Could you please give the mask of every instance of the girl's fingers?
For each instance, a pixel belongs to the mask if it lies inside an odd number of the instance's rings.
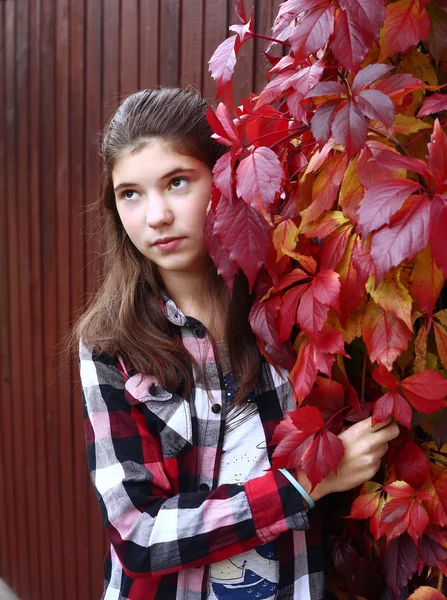
[[[377,425],[371,426],[371,431],[375,432],[387,426],[391,423],[391,417],[388,417],[386,420],[376,424]]]

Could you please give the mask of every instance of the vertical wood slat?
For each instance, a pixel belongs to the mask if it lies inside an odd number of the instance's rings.
[[[24,498],[18,475],[23,468],[23,453],[16,454],[16,441],[21,439],[17,420],[19,411],[13,409],[13,398],[22,398],[21,378],[19,373],[21,340],[20,335],[20,318],[18,313],[19,293],[17,275],[18,271],[17,222],[17,209],[13,202],[7,202],[8,249],[9,269],[10,276],[9,287],[10,358],[11,396],[11,404],[5,408],[5,423],[3,433],[6,444],[6,456],[14,457],[14,464],[10,459],[7,467],[8,507],[7,532],[8,540],[11,545],[11,564],[10,579],[12,584],[19,592],[23,589],[22,570],[23,566],[20,557],[19,540],[26,541],[22,522],[19,518],[18,509],[22,508]],[[15,128],[17,117],[16,113],[14,68],[15,62],[15,19],[16,5],[12,2],[5,2],[5,47],[6,67],[5,78],[6,90],[5,105],[6,123],[5,139],[7,148],[6,161],[5,198],[15,198],[17,193],[16,187],[16,135]]]
[[[10,516],[10,492],[8,488],[10,481],[11,458],[8,454],[10,447],[3,429],[9,425],[10,414],[8,409],[11,405],[10,364],[10,353],[9,298],[8,294],[9,284],[8,251],[7,203],[3,202],[0,206],[0,277],[5,284],[0,287],[0,383],[0,429],[2,434],[0,438],[0,514]],[[5,18],[6,8],[5,3],[0,3],[0,181],[6,183],[6,157],[7,153],[6,142],[6,57],[6,29]],[[3,533],[0,537],[0,571],[7,580],[11,582],[11,549],[9,545],[9,536],[8,523],[9,519],[5,519]]]
[[[235,21],[232,0],[16,0],[0,1],[0,181],[5,181],[5,193],[0,198],[0,276],[5,283],[0,292],[0,487],[0,514],[4,515],[0,540],[0,573],[25,600],[98,600],[101,594],[105,540],[97,503],[87,474],[77,358],[67,359],[63,340],[70,325],[83,309],[86,294],[94,292],[98,270],[97,215],[86,209],[98,196],[100,169],[96,143],[97,134],[121,97],[139,87],[163,85],[194,85],[210,100],[216,90],[208,72],[208,61],[218,44],[229,34],[227,26]],[[253,82],[261,82],[260,64],[251,40],[243,51],[244,64],[236,75],[235,100],[252,90]],[[257,17],[266,28],[277,0],[255,4]]]
[[[30,230],[31,226],[30,211],[30,200],[32,188],[28,177],[23,175],[29,172],[29,108],[30,88],[29,65],[30,55],[29,40],[29,0],[19,0],[17,3],[16,70],[17,111],[20,116],[17,121],[17,167],[18,171],[17,186],[17,201],[19,232],[19,272],[20,314],[22,346],[20,371],[30,373],[33,367],[33,358],[30,344],[25,343],[27,332],[32,332],[31,295]],[[24,470],[25,498],[32,498],[35,494],[37,484],[35,456],[36,442],[34,416],[31,406],[23,412],[22,439],[26,440],[31,452],[27,452],[24,457]],[[36,599],[39,589],[40,573],[38,552],[29,552],[28,558],[23,589],[27,596],[37,589]],[[25,526],[28,547],[37,549],[39,544],[38,521],[25,504],[27,500],[25,499],[20,510],[24,507],[24,513],[19,516]],[[22,377],[22,396],[27,406],[33,395],[33,380],[29,377]],[[17,442],[23,447],[21,439]]]
[[[45,435],[46,413],[45,403],[43,358],[43,319],[41,254],[40,203],[40,186],[41,176],[40,153],[41,126],[40,121],[42,103],[40,97],[41,35],[41,0],[30,2],[30,96],[34,99],[30,104],[30,186],[34,193],[30,193],[30,213],[31,221],[30,236],[31,258],[31,285],[33,334],[32,338],[33,368],[30,374],[33,381],[33,412],[36,441],[35,458],[37,482],[36,493],[36,500],[39,535],[38,557],[41,576],[39,589],[40,599],[52,598],[52,586],[50,577],[43,577],[41,573],[50,573],[52,566],[50,539],[50,532],[48,504],[48,473],[46,457]]]

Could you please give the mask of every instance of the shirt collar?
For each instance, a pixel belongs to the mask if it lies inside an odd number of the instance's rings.
[[[173,300],[168,297],[167,293],[163,290],[161,290],[162,298],[167,319],[173,324],[179,326],[184,326],[186,323],[186,317],[182,311],[178,308]]]

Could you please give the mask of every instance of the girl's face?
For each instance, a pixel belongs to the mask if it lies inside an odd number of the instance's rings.
[[[176,153],[160,141],[153,141],[144,146],[140,151],[125,155],[116,162],[112,174],[117,210],[124,228],[132,242],[139,251],[156,265],[163,279],[165,274],[175,273],[201,274],[205,272],[208,252],[203,240],[203,229],[211,192],[212,174],[208,165],[193,157]]]

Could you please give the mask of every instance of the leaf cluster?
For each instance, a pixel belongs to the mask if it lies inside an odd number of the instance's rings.
[[[445,307],[445,284],[447,277],[447,136],[445,131],[447,100],[443,87],[447,79],[447,3],[443,0],[288,0],[281,4],[269,37],[258,34],[242,0],[236,0],[237,23],[229,28],[235,33],[218,46],[209,63],[221,103],[207,114],[216,139],[229,149],[215,165],[212,204],[206,226],[206,237],[212,259],[231,292],[235,274],[244,272],[255,299],[249,318],[261,352],[272,363],[288,369],[297,407],[275,430],[273,467],[301,467],[315,486],[343,457],[343,447],[337,435],[346,426],[371,415],[374,424],[391,416],[400,426],[401,434],[390,446],[375,482],[368,482],[351,496],[343,522],[337,525],[329,550],[333,566],[329,587],[338,598],[375,598],[381,580],[396,598],[404,589],[415,598],[441,598],[447,558],[447,314]],[[233,74],[241,47],[255,37],[270,41],[265,53],[270,65],[265,88],[234,106],[232,87]],[[283,48],[279,57],[271,48]]]

